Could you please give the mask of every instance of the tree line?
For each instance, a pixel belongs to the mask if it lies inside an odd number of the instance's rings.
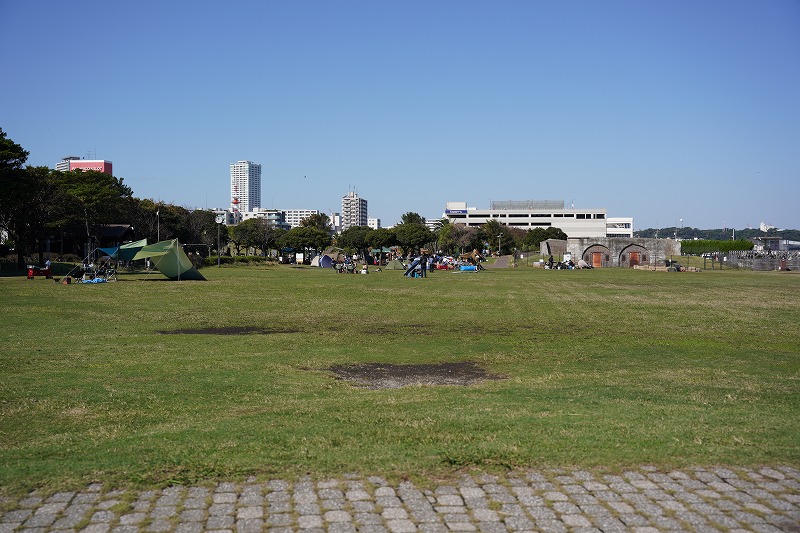
[[[683,240],[693,240],[691,239],[722,241],[737,239],[747,240],[757,237],[779,237],[783,239],[794,240],[800,240],[800,230],[790,229],[780,230],[772,228],[764,232],[757,228],[735,229],[728,228],[708,229],[701,229],[686,226],[688,227],[667,227],[659,229],[651,228],[636,231],[635,236],[643,238],[670,237],[676,237]]]

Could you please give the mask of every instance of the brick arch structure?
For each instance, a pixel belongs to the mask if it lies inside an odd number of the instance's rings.
[[[618,266],[632,268],[637,265],[649,264],[651,257],[651,255],[648,249],[638,244],[630,244],[621,250],[619,254]]]
[[[612,266],[611,250],[608,247],[601,244],[595,243],[586,248],[581,255],[584,261],[596,268]]]

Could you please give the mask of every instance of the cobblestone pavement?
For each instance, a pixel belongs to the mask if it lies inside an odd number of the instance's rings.
[[[611,476],[583,470],[514,471],[501,477],[486,475],[465,475],[452,481],[420,487],[410,482],[392,484],[379,477],[348,476],[324,481],[301,480],[293,482],[277,479],[263,482],[223,483],[139,491],[114,490],[98,483],[78,491],[43,494],[34,492],[21,499],[0,499],[0,532],[27,531],[139,532],[260,531],[352,532],[529,531],[560,532],[754,531],[759,532],[800,531],[800,470],[785,467],[752,469],[691,469],[663,472],[648,466]]]

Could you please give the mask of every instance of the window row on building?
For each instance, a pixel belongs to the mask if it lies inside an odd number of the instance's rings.
[[[467,206],[466,202],[447,202],[443,216],[453,223],[459,223],[471,227],[479,227],[493,220],[503,225],[524,229],[556,227],[571,237],[608,237],[612,236],[633,237],[633,218],[608,218],[606,209],[565,209],[562,202],[538,202],[534,201],[510,202],[492,202],[492,209],[479,209]]]

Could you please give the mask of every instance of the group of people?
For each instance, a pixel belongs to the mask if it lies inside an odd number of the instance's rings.
[[[360,267],[355,260],[349,257],[345,257],[343,262],[336,263],[332,266],[336,269],[338,273],[346,273],[353,274],[357,272],[361,274],[368,274],[369,270],[367,262],[364,262]],[[380,272],[381,268],[377,268],[376,271]]]
[[[565,269],[569,270],[578,269],[591,269],[594,267],[583,259],[579,259],[577,264],[571,259],[565,261],[561,261],[555,262],[552,254],[549,258],[545,265],[545,269]]]

